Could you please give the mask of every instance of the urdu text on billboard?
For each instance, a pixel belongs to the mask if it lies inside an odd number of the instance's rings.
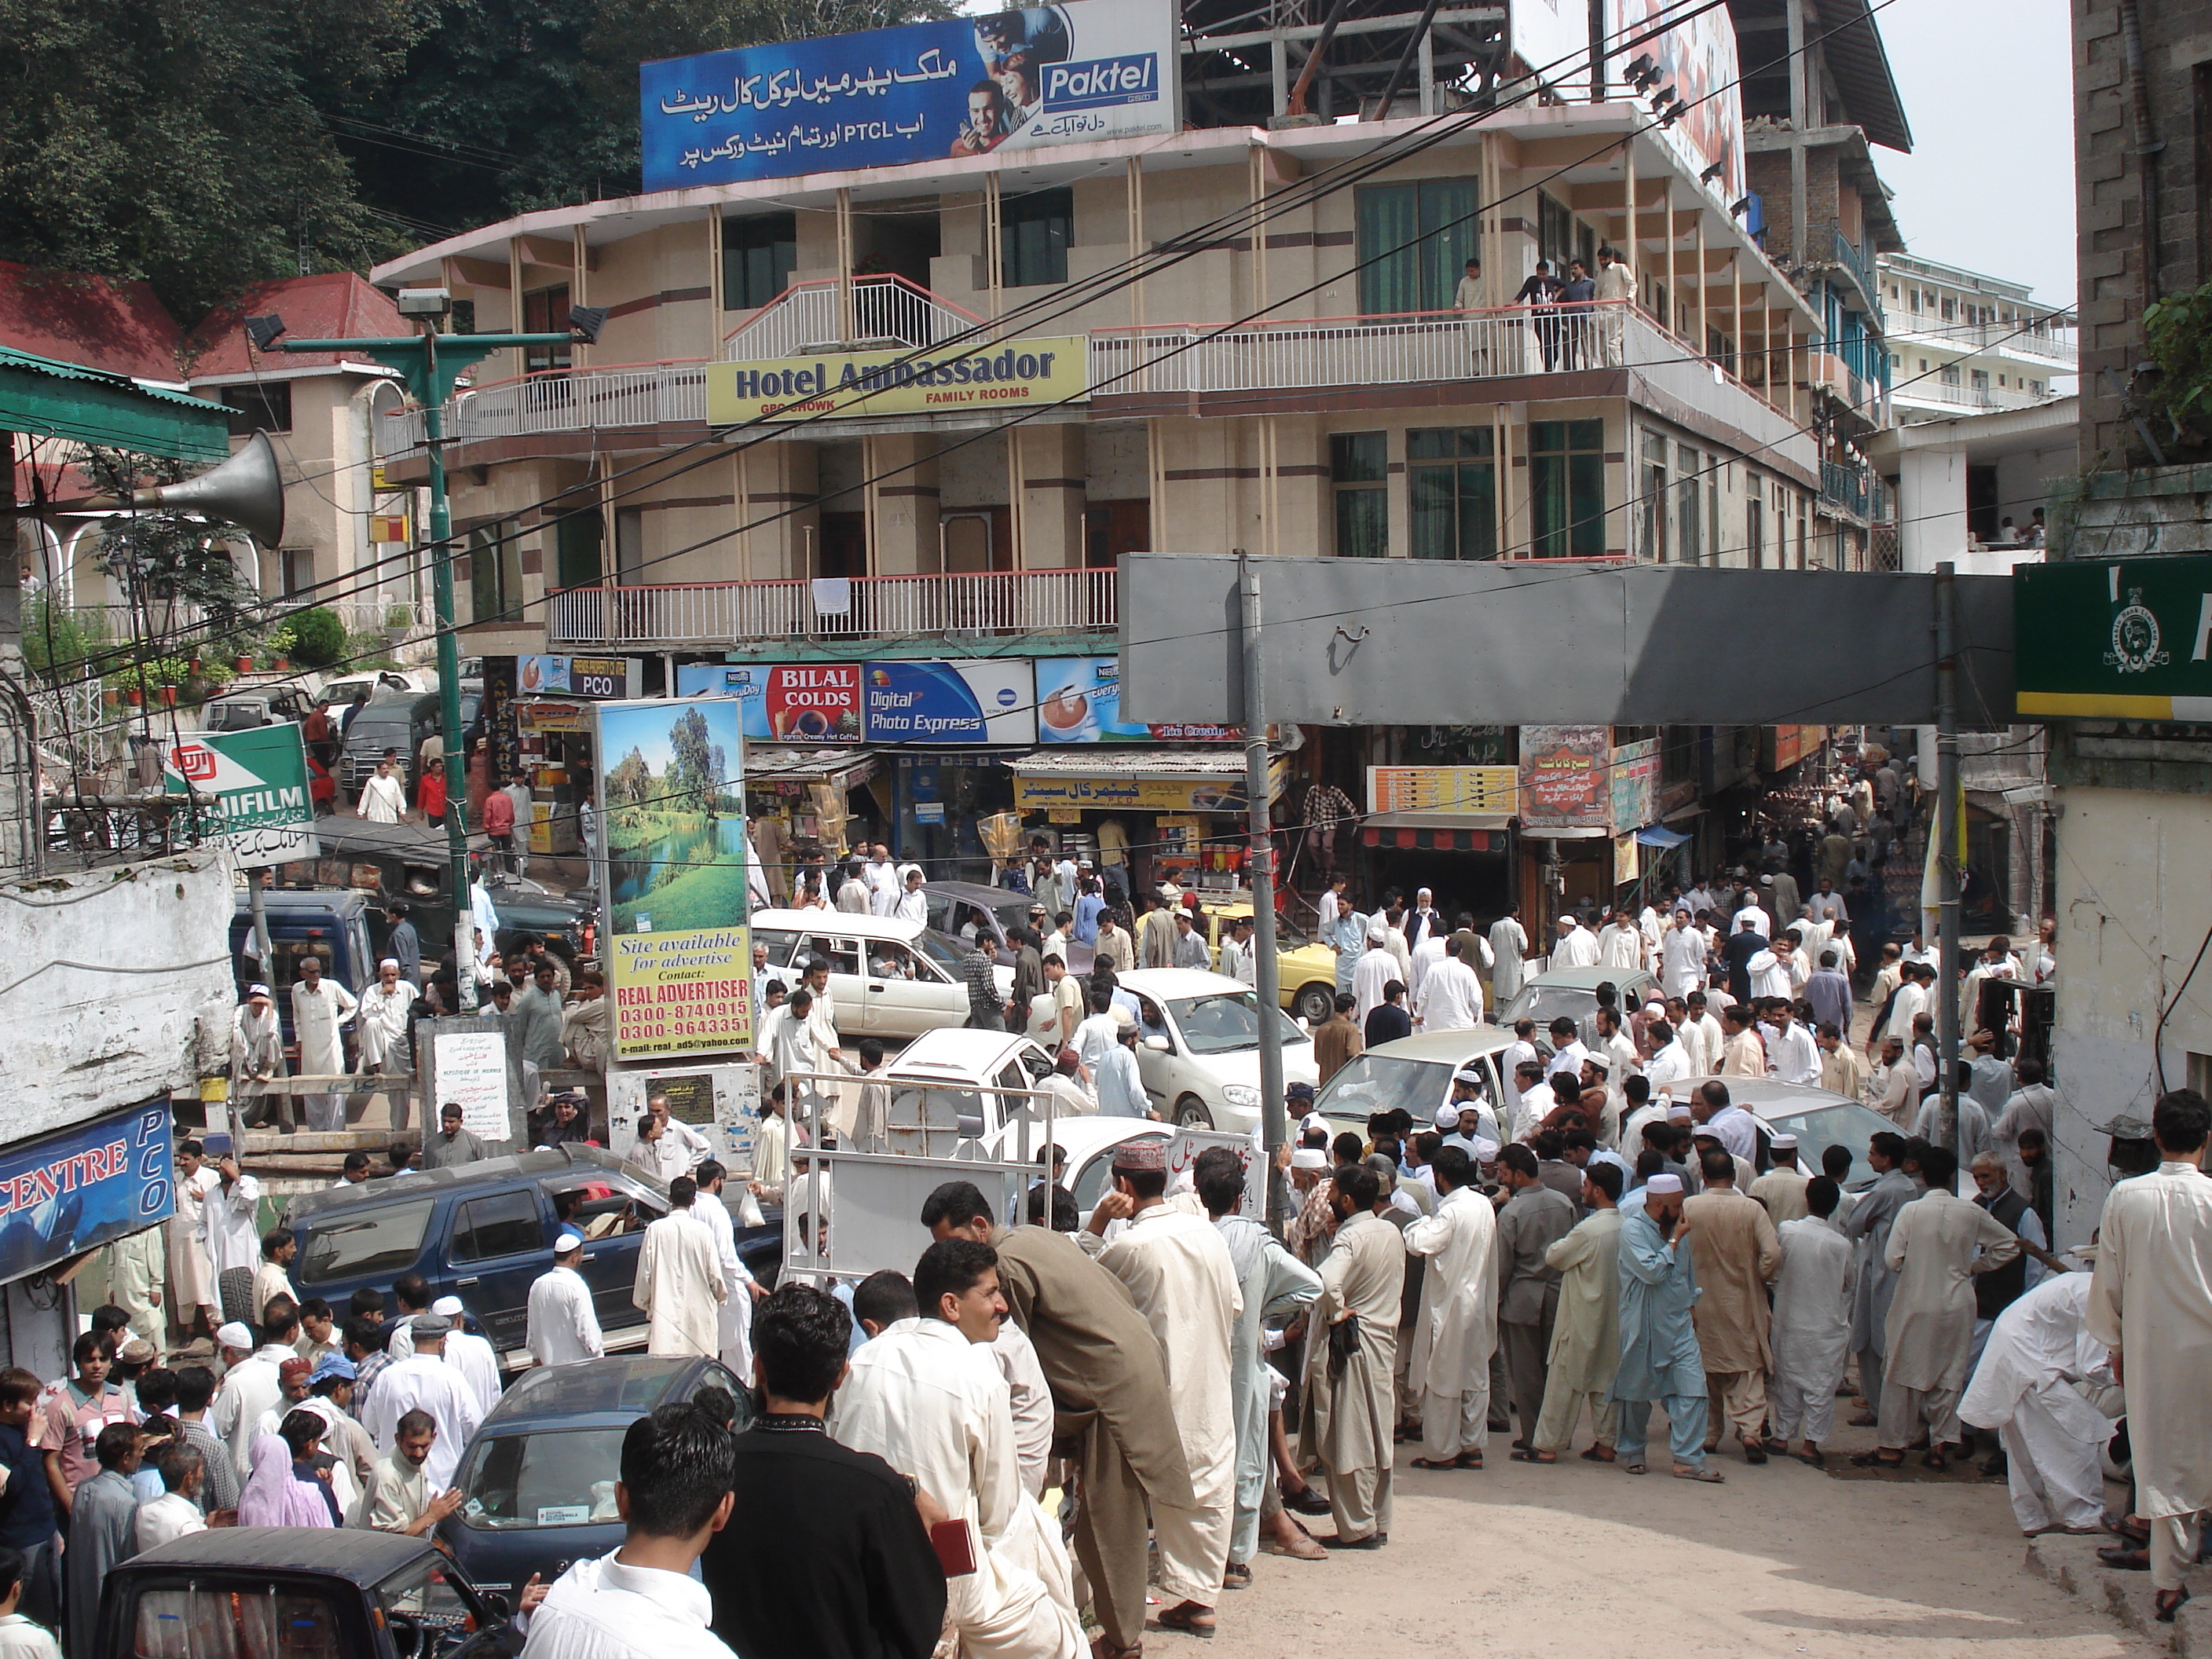
[[[1168,134],[1182,129],[1176,14],[1165,0],[1073,0],[1067,4],[1030,7],[860,33],[790,40],[641,64],[641,173],[647,191],[913,163],[1122,137]]]

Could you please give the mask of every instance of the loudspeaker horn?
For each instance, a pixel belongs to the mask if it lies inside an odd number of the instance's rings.
[[[136,491],[132,499],[137,506],[190,511],[239,525],[264,546],[276,546],[282,539],[285,514],[284,490],[274,448],[266,432],[257,431],[244,447],[226,461],[191,478],[172,485]]]

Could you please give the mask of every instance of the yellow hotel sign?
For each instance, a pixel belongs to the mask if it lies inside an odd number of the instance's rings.
[[[1079,336],[1033,337],[993,343],[976,343],[934,351],[912,349],[825,353],[810,357],[708,364],[708,421],[718,427],[751,421],[929,413],[1001,407],[1028,408],[1088,397],[1087,341]]]

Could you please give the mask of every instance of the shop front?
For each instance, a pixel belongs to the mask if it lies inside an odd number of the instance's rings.
[[[1377,895],[1396,887],[1410,896],[1423,886],[1431,889],[1440,911],[1488,918],[1502,913],[1513,896],[1512,821],[1520,808],[1520,775],[1516,765],[1370,766],[1367,769],[1366,812],[1360,832],[1370,889]]]
[[[591,799],[600,758],[595,754],[593,703],[641,696],[643,664],[638,658],[526,655],[515,659],[512,714],[515,747],[505,775],[521,778],[532,793],[532,810],[527,824],[517,824],[533,857],[580,858],[586,856],[581,836],[580,807]]]
[[[1172,876],[1182,884],[1224,891],[1241,886],[1249,841],[1244,769],[1241,751],[1089,752],[1041,749],[1012,761],[1013,807],[1021,814],[1024,841],[1040,832],[1097,861],[1109,886],[1133,892]],[[1289,773],[1286,757],[1270,757],[1270,790],[1279,799]]]

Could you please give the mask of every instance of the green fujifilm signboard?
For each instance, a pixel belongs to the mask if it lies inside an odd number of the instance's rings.
[[[2021,568],[2014,573],[2016,708],[2020,715],[2191,721],[2212,720],[2212,556],[2175,556],[2106,562],[2066,562]]]
[[[287,722],[253,730],[181,735],[165,756],[165,782],[173,793],[190,789],[218,796],[221,825],[207,827],[206,841],[229,845],[243,867],[264,866],[313,858],[319,853],[301,732],[297,723]]]

